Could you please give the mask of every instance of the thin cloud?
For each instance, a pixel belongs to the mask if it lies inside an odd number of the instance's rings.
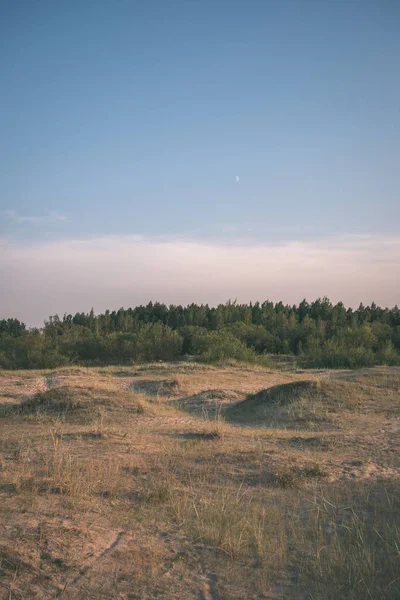
[[[270,299],[287,303],[298,303],[304,297],[310,300],[326,295],[336,302],[340,300],[351,306],[374,301],[381,305],[390,306],[400,303],[400,283],[396,274],[400,272],[400,237],[355,236],[331,238],[318,241],[295,241],[259,244],[214,243],[205,241],[157,240],[140,236],[111,236],[80,240],[51,240],[39,243],[0,239],[0,279],[2,283],[0,294],[0,317],[17,317],[32,325],[39,325],[50,314],[88,310],[93,306],[97,312],[156,300],[168,303],[206,302],[213,304],[233,298],[243,301]]]
[[[10,210],[6,210],[2,212],[9,218],[10,222],[11,221],[18,224],[30,224],[35,225],[48,224],[55,223],[61,221],[68,221],[67,217],[55,211],[51,211],[45,215],[37,216],[29,216],[19,215],[16,211]]]

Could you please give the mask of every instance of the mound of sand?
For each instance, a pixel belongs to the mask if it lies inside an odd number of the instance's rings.
[[[237,402],[241,396],[236,392],[232,390],[218,389],[213,389],[211,390],[206,390],[193,395],[181,398],[177,401],[179,407],[192,412],[202,412],[206,409],[208,413],[217,411],[222,405],[229,404],[233,402]]]
[[[125,393],[119,391],[117,395],[115,391],[98,388],[79,388],[68,386],[61,386],[38,392],[26,400],[18,407],[18,411],[26,414],[39,412],[44,413],[68,415],[81,414],[96,416],[98,407],[107,408],[121,407],[132,412],[142,413],[144,409],[141,402],[133,400],[131,394]]]
[[[87,405],[88,397],[83,391],[74,389],[67,386],[57,388],[53,388],[43,391],[38,392],[29,398],[20,405],[20,410],[27,413],[32,412],[37,412],[62,413],[84,409]]]
[[[130,386],[131,391],[139,392],[140,393],[144,393],[150,396],[175,397],[182,393],[178,382],[176,379],[171,379],[169,380],[156,380],[133,382]]]
[[[246,424],[274,426],[286,426],[290,428],[307,428],[306,424],[332,424],[331,414],[335,413],[340,404],[342,408],[354,408],[360,400],[359,391],[351,382],[337,381],[319,381],[305,380],[274,386],[250,395],[244,400],[226,408],[224,415],[230,421]]]

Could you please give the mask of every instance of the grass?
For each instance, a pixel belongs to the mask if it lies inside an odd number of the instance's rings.
[[[299,591],[307,591],[313,597],[335,598],[339,596],[357,599],[368,598],[395,598],[399,591],[398,581],[399,549],[397,545],[399,531],[398,516],[399,506],[397,485],[379,483],[378,485],[364,484],[342,490],[334,489],[329,492],[320,490],[315,494],[313,509],[308,513],[305,527],[301,527],[300,533],[310,548],[308,554],[299,556]]]
[[[0,422],[0,598],[203,598],[237,600],[244,598],[345,599],[394,599],[400,597],[399,562],[399,475],[398,418],[400,370],[383,368],[341,373],[306,373],[274,371],[233,364],[220,366],[155,364],[138,368],[65,369],[49,372],[1,372],[0,394],[4,399]]]
[[[344,380],[304,380],[287,383],[260,390],[256,393],[248,395],[243,401],[228,406],[224,413],[225,418],[235,423],[246,424],[265,425],[271,427],[277,427],[281,426],[296,429],[302,429],[307,428],[317,430],[335,427],[335,414],[342,412],[372,411],[379,412],[382,408],[382,402],[386,411],[391,411],[395,406],[390,406],[390,401],[398,392],[397,383],[390,378],[387,385],[373,386],[369,380],[353,381],[348,379]]]
[[[21,461],[10,479],[17,493],[38,494],[55,494],[69,497],[73,500],[85,499],[100,496],[112,496],[116,494],[122,483],[122,474],[120,470],[120,464],[118,460],[109,460],[105,462],[91,458],[86,460],[81,459],[68,452],[59,442],[59,438],[53,438],[54,444],[54,451],[47,451],[35,457],[35,463],[28,454],[25,461]]]
[[[251,573],[247,583],[247,593],[268,593],[279,590],[290,589],[290,597],[297,598],[396,598],[399,591],[397,578],[399,555],[398,540],[399,488],[391,483],[352,484],[344,489],[336,484],[329,488],[313,483],[308,489],[292,490],[293,482],[285,480],[281,492],[275,489],[257,490],[245,485],[232,486],[206,486],[194,481],[184,490],[178,486],[176,480],[168,479],[150,498],[158,503],[184,530],[195,546],[203,551],[223,581],[226,576],[238,591],[242,587],[244,574]],[[318,468],[301,473],[301,477],[313,478],[322,476]],[[283,564],[287,566],[285,586],[281,582]],[[226,597],[231,597],[225,587]]]

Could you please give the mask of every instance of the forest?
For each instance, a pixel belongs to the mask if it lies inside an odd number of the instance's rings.
[[[268,365],[272,356],[288,356],[301,367],[352,368],[377,364],[400,364],[400,309],[396,306],[392,308],[382,308],[373,303],[369,306],[360,305],[357,309],[346,307],[341,302],[334,304],[326,296],[310,303],[304,300],[298,305],[287,305],[268,301],[243,304],[233,301],[215,306],[192,304],[185,306],[150,303],[132,308],[109,311],[96,315],[93,310],[88,313],[65,314],[61,319],[57,314],[48,318],[42,328],[28,328],[16,318],[0,319],[0,369],[53,368],[70,364],[95,365],[130,364],[134,362],[169,361],[188,359],[209,362],[216,362],[231,359]]]

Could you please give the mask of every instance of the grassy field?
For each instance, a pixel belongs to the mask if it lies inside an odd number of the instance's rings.
[[[160,363],[125,368],[74,368],[51,371],[0,371],[0,596],[5,599],[201,599],[205,600],[282,599],[400,599],[399,484],[400,368],[383,367],[353,371],[316,371],[274,370],[244,365],[206,366],[193,363],[164,364]]]

